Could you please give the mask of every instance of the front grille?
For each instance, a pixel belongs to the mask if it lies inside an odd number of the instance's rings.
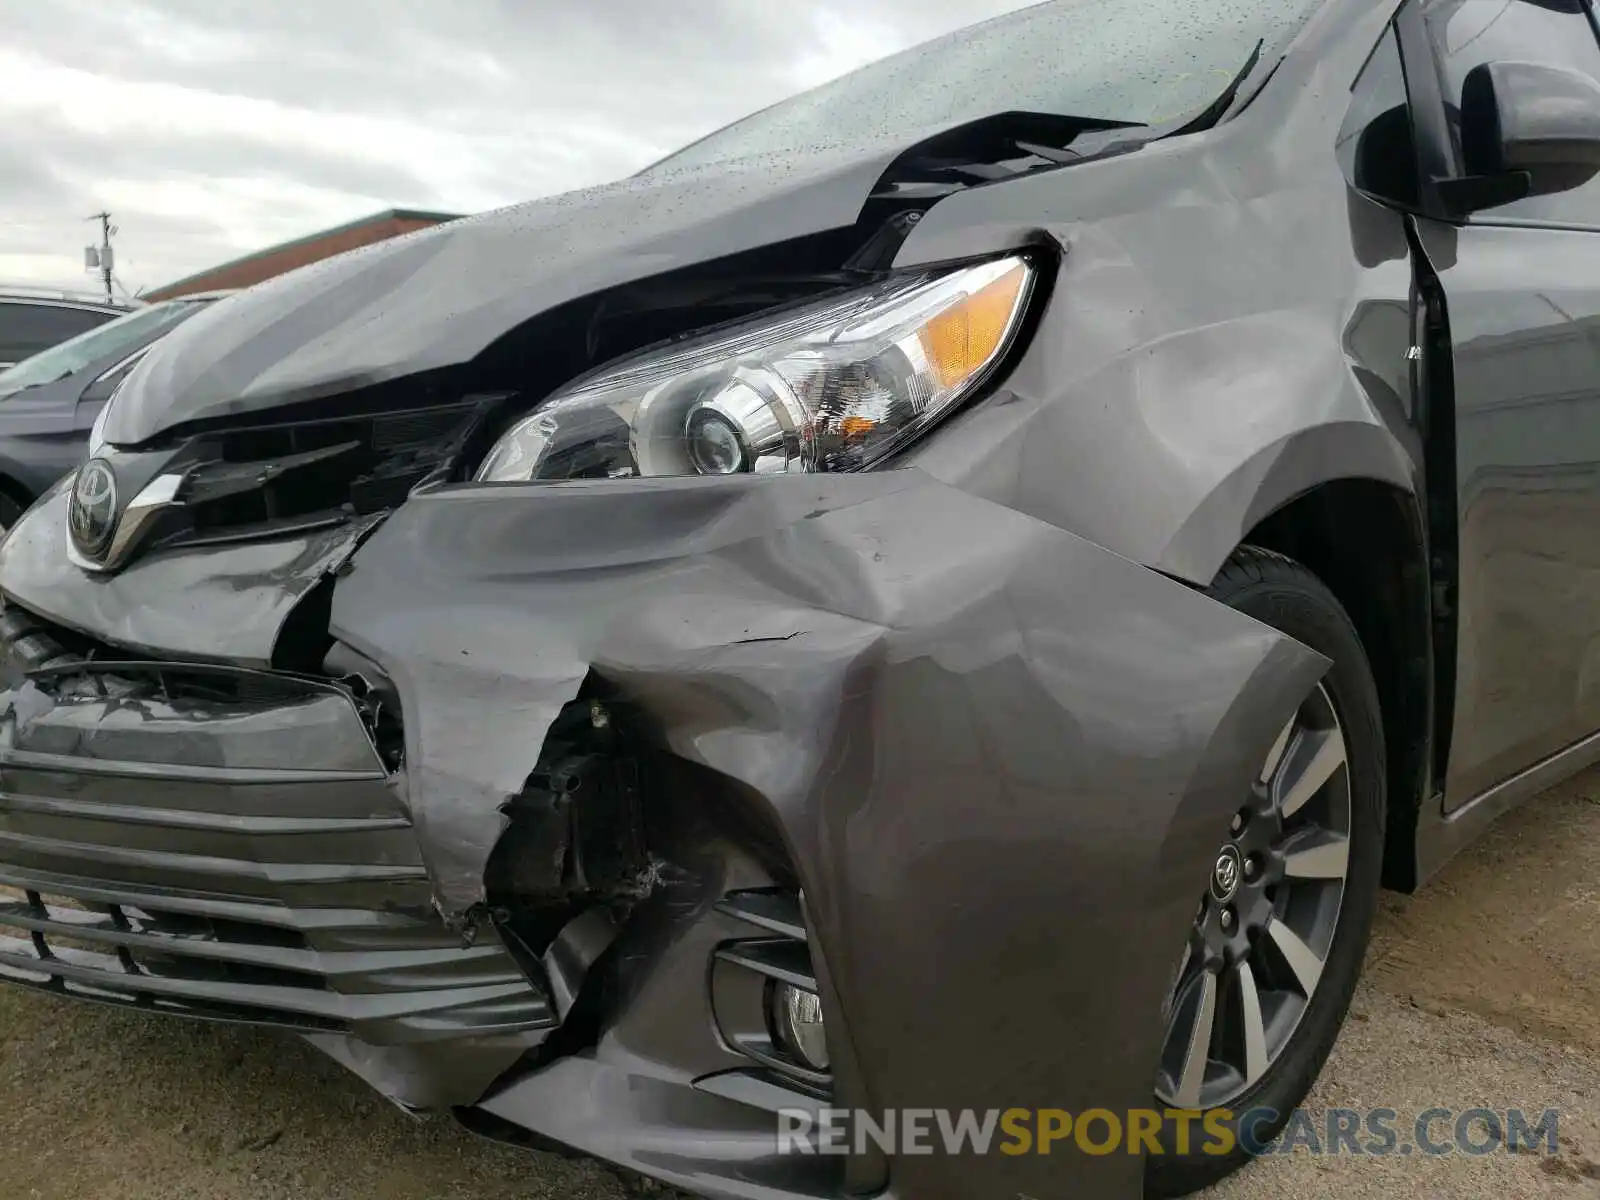
[[[193,434],[167,446],[158,473],[180,478],[173,500],[146,518],[137,536],[137,552],[279,535],[330,525],[350,518],[383,512],[401,503],[419,484],[452,476],[469,442],[504,400],[504,395],[469,396],[446,404],[330,417],[305,415]],[[135,490],[149,480],[147,463],[140,483],[123,482]]]
[[[549,1006],[493,935],[468,945],[434,913],[431,888],[408,812],[390,786],[354,699],[336,685],[287,675],[175,664],[62,661],[57,633],[34,622],[35,648],[58,665],[29,667],[12,645],[10,659],[28,672],[0,715],[0,979],[91,1000],[311,1031],[348,1033],[372,1044],[418,1043],[468,1035],[550,1028],[556,1023]]]
[[[439,467],[466,432],[476,412],[474,405],[453,405],[409,412],[235,429],[200,439],[195,450],[202,459],[189,475],[181,497],[190,523],[190,541],[224,533],[241,534],[257,528],[349,510],[359,514],[377,512],[403,501],[408,491]]]

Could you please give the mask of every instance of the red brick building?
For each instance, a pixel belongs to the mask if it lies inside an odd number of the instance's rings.
[[[456,219],[458,214],[401,209],[393,209],[366,217],[350,223],[259,251],[144,293],[141,298],[152,301],[168,299],[188,294],[250,286],[312,262],[408,232]]]

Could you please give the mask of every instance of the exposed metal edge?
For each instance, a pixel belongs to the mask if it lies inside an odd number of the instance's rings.
[[[253,815],[234,815],[193,810],[157,808],[18,794],[0,790],[0,811],[26,812],[71,818],[192,830],[253,835],[308,835],[338,833],[360,833],[410,829],[410,821],[402,816],[358,817],[288,817]]]
[[[124,778],[189,781],[247,786],[327,782],[342,783],[365,781],[385,782],[388,776],[382,771],[309,770],[292,768],[238,768],[160,764],[123,760],[103,760],[12,749],[0,750],[0,767]]]

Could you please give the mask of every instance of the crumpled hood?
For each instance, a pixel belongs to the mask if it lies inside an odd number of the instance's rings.
[[[246,413],[317,398],[471,360],[507,331],[557,305],[618,285],[781,241],[853,225],[884,170],[920,132],[890,141],[633,177],[614,184],[539,200],[419,231],[308,266],[224,300],[165,337],[125,383],[106,421],[105,438],[113,444],[135,445],[183,423]]]

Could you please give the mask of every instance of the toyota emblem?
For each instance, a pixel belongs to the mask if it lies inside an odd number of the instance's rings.
[[[1238,888],[1242,873],[1242,861],[1238,851],[1232,844],[1223,848],[1215,861],[1211,886],[1212,893],[1218,902],[1227,903],[1232,899]]]
[[[72,490],[68,514],[70,534],[76,548],[85,555],[98,556],[105,551],[115,530],[117,518],[117,491],[115,474],[107,463],[97,458],[86,463],[80,470]]]

